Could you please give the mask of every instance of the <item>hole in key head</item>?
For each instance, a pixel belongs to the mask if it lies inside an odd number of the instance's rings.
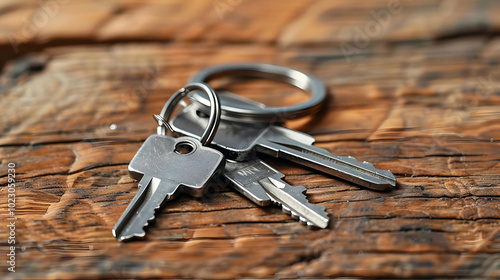
[[[209,115],[205,113],[200,110],[196,110],[196,115],[201,118],[208,118],[209,116]]]
[[[195,151],[195,146],[191,143],[186,141],[182,141],[182,142],[177,143],[174,150],[176,154],[190,154]]]

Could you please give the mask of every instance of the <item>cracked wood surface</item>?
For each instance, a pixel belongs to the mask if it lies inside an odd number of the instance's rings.
[[[61,279],[140,278],[296,278],[300,277],[419,278],[500,278],[500,72],[500,40],[496,35],[500,29],[498,1],[245,1],[198,1],[194,4],[183,1],[63,1],[29,2],[11,0],[0,3],[0,35],[1,65],[0,180],[2,220],[7,217],[7,163],[16,162],[16,239],[16,274],[6,272],[5,258],[2,262],[2,279],[42,278]],[[178,197],[159,212],[144,241],[117,243],[110,231],[137,191],[137,182],[128,176],[127,165],[143,142],[156,129],[151,114],[158,113],[169,96],[188,81],[189,77],[206,66],[235,61],[257,61],[284,65],[316,74],[326,85],[330,97],[323,113],[315,117],[288,122],[286,126],[313,134],[318,145],[337,155],[352,155],[396,174],[398,186],[393,192],[373,192],[292,163],[265,157],[268,162],[285,174],[287,183],[306,186],[309,200],[325,206],[331,219],[328,229],[310,230],[274,206],[259,207],[226,186],[205,198]],[[223,80],[213,84],[270,105],[293,104],[305,100],[306,95],[284,84],[258,80],[242,80],[232,83]],[[357,32],[373,27],[372,21],[383,13],[386,17],[364,42]],[[29,30],[29,21],[46,11],[48,19]],[[6,252],[9,233],[4,225],[0,229],[2,252]]]

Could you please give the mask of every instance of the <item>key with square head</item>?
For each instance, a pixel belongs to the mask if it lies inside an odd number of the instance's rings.
[[[138,192],[116,224],[112,231],[114,236],[120,241],[136,237],[145,237],[144,227],[155,217],[155,211],[161,207],[165,202],[172,199],[179,193],[184,193],[198,197],[203,195],[204,188],[214,176],[218,175],[224,168],[225,158],[219,151],[205,146],[211,142],[220,120],[220,105],[217,97],[211,88],[203,84],[192,83],[175,93],[165,106],[159,121],[160,128],[164,125],[164,120],[167,119],[176,104],[193,89],[201,89],[208,93],[212,102],[214,109],[201,141],[191,137],[183,137],[175,138],[165,135],[150,135],[129,164],[129,170],[131,177],[140,180]],[[158,129],[159,133],[164,130]]]
[[[309,167],[374,190],[385,191],[394,188],[396,184],[396,179],[390,171],[377,169],[371,164],[367,162],[360,162],[351,156],[338,156],[330,154],[327,150],[314,146],[315,139],[307,134],[272,124],[258,124],[252,125],[230,121],[222,120],[217,133],[212,144],[230,160],[243,161],[255,158],[257,153],[261,153],[285,159]],[[171,124],[179,133],[195,137],[199,137],[206,120],[197,105],[194,103],[187,107],[172,120]],[[236,99],[230,102],[237,102]]]
[[[227,161],[223,174],[224,177],[233,187],[259,205],[264,206],[273,202],[281,206],[284,211],[290,214],[293,218],[297,218],[308,225],[323,228],[328,226],[329,219],[324,206],[317,205],[310,203],[307,199],[305,194],[306,188],[302,186],[292,186],[282,180],[286,176],[259,159],[254,159],[246,162]]]

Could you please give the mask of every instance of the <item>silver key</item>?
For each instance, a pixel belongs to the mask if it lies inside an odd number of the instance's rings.
[[[291,214],[292,217],[297,218],[311,226],[322,228],[327,228],[329,219],[324,206],[317,205],[309,203],[305,194],[306,188],[302,186],[292,186],[281,180],[286,176],[259,159],[254,160],[243,162],[235,162],[227,161],[223,175],[230,183],[236,189],[256,203],[262,206],[269,204],[272,202],[281,206],[284,211]]]
[[[312,168],[374,190],[384,191],[392,189],[396,184],[396,180],[393,174],[389,171],[376,169],[373,165],[367,162],[360,162],[351,156],[337,156],[330,154],[327,150],[311,145],[316,141],[313,137],[307,134],[272,124],[258,124],[252,125],[222,120],[213,142],[215,148],[219,150],[230,160],[243,161],[255,158],[257,153],[261,153],[289,160]],[[175,117],[171,124],[180,133],[194,137],[199,137],[206,120],[200,112],[195,104],[191,104]]]
[[[113,235],[120,241],[136,237],[145,237],[144,227],[154,218],[156,210],[178,193],[182,192],[197,197],[202,196],[205,187],[212,178],[216,176],[224,169],[225,159],[221,152],[206,146],[212,141],[220,121],[220,102],[213,89],[203,83],[190,83],[175,93],[167,102],[159,115],[155,115],[159,125],[158,130],[158,135],[150,135],[129,164],[129,171],[132,178],[140,179],[138,192],[118,221],[112,231]],[[201,137],[202,141],[189,137],[183,137],[175,138],[165,135],[165,126],[168,126],[167,120],[178,102],[193,90],[203,90],[208,94],[211,102],[211,114],[206,128]]]
[[[172,199],[177,194],[182,192],[194,196],[199,197],[203,195],[203,189],[211,179],[223,170],[225,162],[223,155],[219,152],[211,148],[202,146],[198,140],[188,137],[175,138],[162,135],[151,135],[146,141],[129,164],[129,170],[132,177],[136,179],[140,179],[138,192],[113,229],[113,235],[120,241],[136,237],[145,237],[145,232],[143,228],[148,225],[148,222],[154,219],[155,211],[161,207],[165,202]],[[195,171],[193,166],[200,166]]]
[[[273,202],[260,182],[260,181],[273,176],[279,180],[285,176],[266,164],[265,163],[259,164],[257,163],[261,161],[257,159],[252,161],[239,162],[227,160],[225,168],[222,176],[228,181],[231,186],[252,201],[260,206],[267,206]]]

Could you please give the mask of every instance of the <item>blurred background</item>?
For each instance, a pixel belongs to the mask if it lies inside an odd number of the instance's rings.
[[[335,119],[329,118],[327,128],[318,123],[312,132],[324,134],[332,132],[330,122],[335,122],[336,130],[345,130],[344,136],[350,139],[363,130],[370,133],[386,117],[387,109],[395,105],[390,114],[408,114],[404,123],[384,122],[380,128],[406,128],[423,127],[427,130],[444,132],[468,129],[463,123],[476,109],[471,107],[484,102],[498,87],[498,57],[499,41],[495,34],[499,32],[500,20],[494,16],[500,4],[496,1],[480,0],[457,1],[453,0],[431,1],[390,0],[362,1],[288,1],[202,0],[189,3],[182,1],[55,1],[7,1],[1,3],[0,34],[0,63],[3,67],[2,85],[4,89],[20,83],[30,72],[43,71],[35,87],[24,84],[32,90],[51,91],[56,82],[68,85],[82,84],[77,88],[71,88],[71,97],[62,99],[54,91],[49,101],[44,95],[32,94],[3,98],[4,108],[11,111],[3,116],[11,130],[17,130],[10,125],[20,120],[14,118],[15,104],[39,104],[40,99],[48,101],[45,105],[37,108],[37,121],[52,113],[44,106],[71,107],[78,92],[88,94],[84,111],[62,113],[66,127],[47,127],[50,123],[40,124],[42,131],[103,130],[101,126],[126,121],[125,113],[138,106],[145,97],[159,91],[167,95],[179,88],[198,70],[214,64],[252,61],[279,64],[311,72],[322,79],[336,103],[329,103],[337,111]],[[251,83],[253,97],[269,105],[297,103],[308,97],[292,88],[268,81]],[[421,94],[433,96],[430,106],[424,106],[426,119],[408,103]],[[344,121],[353,105],[365,117],[356,123],[357,129]],[[112,107],[114,111],[94,117],[100,105]],[[84,123],[72,123],[76,115],[90,118]],[[274,87],[281,87],[282,95],[268,94]],[[487,108],[489,114],[481,114],[483,118],[499,117]],[[487,139],[494,136],[490,130],[484,132]],[[247,84],[236,83],[232,86],[247,88]],[[161,107],[160,102],[153,105],[154,111]],[[329,135],[326,140],[342,136]],[[113,101],[95,100],[109,98]]]
[[[25,1],[1,0],[0,9],[0,171],[2,187],[7,180],[7,162],[17,163],[18,265],[18,274],[6,274],[2,279],[41,278],[64,279],[135,278],[185,278],[298,277],[441,278],[500,277],[499,266],[500,128],[500,0],[349,0],[292,0],[102,1],[56,0]],[[137,189],[137,183],[128,176],[127,165],[144,140],[156,130],[152,114],[159,113],[166,100],[202,68],[220,63],[263,62],[295,68],[318,76],[328,89],[329,100],[321,115],[285,124],[314,136],[320,146],[337,155],[353,155],[382,169],[390,169],[398,179],[398,189],[388,193],[371,192],[283,161],[269,161],[285,175],[288,183],[307,187],[309,201],[326,206],[332,220],[328,230],[311,231],[274,207],[260,208],[227,188],[212,199],[200,201],[185,196],[168,204],[145,241],[117,244],[110,231]],[[292,105],[307,99],[307,94],[288,85],[266,80],[239,80],[217,86],[270,105]],[[0,224],[0,239],[6,240],[9,233]],[[1,199],[1,209],[7,209],[6,199]]]

